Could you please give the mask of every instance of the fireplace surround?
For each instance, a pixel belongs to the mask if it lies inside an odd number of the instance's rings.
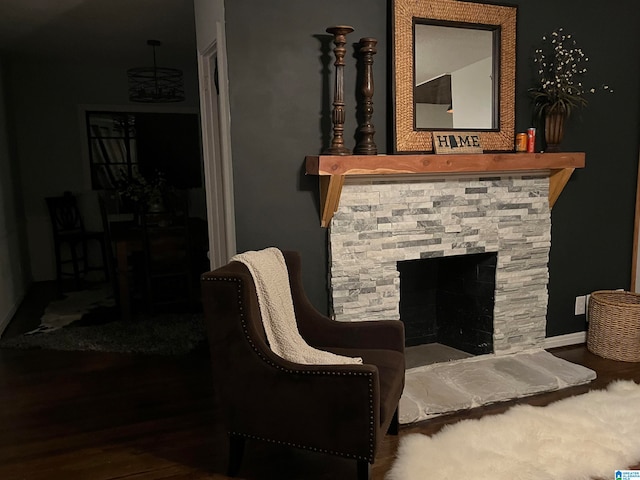
[[[508,353],[541,346],[545,337],[546,321],[548,270],[547,266],[551,237],[548,175],[446,176],[442,178],[391,177],[349,178],[343,186],[340,205],[334,216],[329,229],[330,286],[333,316],[340,321],[398,319],[400,298],[398,261],[489,252],[497,252],[493,322],[493,353]]]

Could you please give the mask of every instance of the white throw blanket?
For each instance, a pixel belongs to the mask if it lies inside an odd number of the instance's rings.
[[[260,251],[250,251],[234,256],[230,261],[237,261],[246,265],[252,275],[256,288],[262,320],[270,347],[274,353],[287,360],[301,364],[361,364],[363,359],[343,356],[317,349],[307,344],[298,331],[292,299],[287,267],[283,255],[279,249],[271,247]]]

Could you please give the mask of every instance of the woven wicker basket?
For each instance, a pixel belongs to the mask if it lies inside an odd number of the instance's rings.
[[[589,302],[589,325],[587,343],[587,347],[590,352],[605,358],[621,361],[632,362],[640,362],[640,295],[635,293],[620,291],[601,290],[592,293]]]

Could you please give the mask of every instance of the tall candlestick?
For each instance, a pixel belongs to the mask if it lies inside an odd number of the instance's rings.
[[[335,82],[333,108],[332,116],[333,128],[333,136],[330,147],[322,153],[334,155],[347,155],[352,154],[350,150],[344,146],[344,125],[345,121],[344,98],[344,68],[345,64],[344,59],[346,51],[346,35],[354,31],[353,27],[348,26],[334,26],[326,29],[326,32],[333,34],[335,47],[334,52],[336,58],[334,63],[335,69]]]
[[[373,138],[375,134],[375,128],[372,123],[373,109],[374,80],[373,79],[373,55],[377,52],[376,48],[377,40],[373,38],[360,38],[360,52],[363,56],[364,70],[362,78],[361,90],[363,101],[362,109],[363,111],[363,122],[358,130],[359,135],[359,139],[358,143],[354,149],[354,153],[366,155],[377,155],[377,147]]]

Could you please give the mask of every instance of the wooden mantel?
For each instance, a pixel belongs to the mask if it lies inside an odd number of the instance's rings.
[[[408,155],[348,155],[344,156],[324,155],[306,157],[306,173],[319,176],[320,182],[321,212],[321,227],[328,227],[330,221],[338,207],[345,176],[386,175],[442,175],[486,173],[491,174],[520,173],[548,171],[550,179],[549,198],[550,209],[553,206],[572,174],[575,168],[583,168],[585,164],[585,152],[562,152],[560,153],[497,153],[442,155],[430,154]]]

